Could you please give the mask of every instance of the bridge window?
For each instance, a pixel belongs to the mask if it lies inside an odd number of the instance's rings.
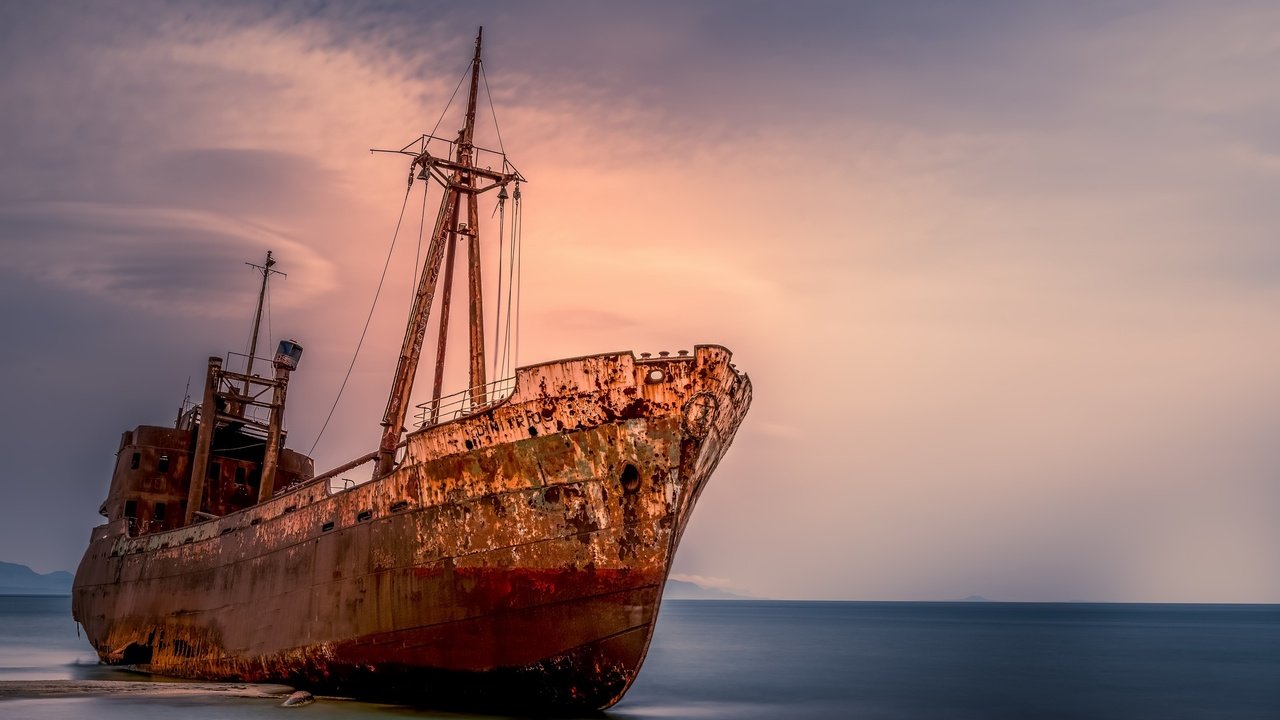
[[[153,519],[158,522],[163,522],[165,519],[166,511],[166,507],[165,503],[161,502],[155,504],[153,514]]]
[[[124,516],[128,518],[135,518],[137,515],[137,504],[135,500],[130,500],[125,503]]]
[[[169,468],[169,455],[161,455],[158,460],[157,471],[163,473],[168,472]]]
[[[141,454],[138,451],[132,454],[130,469],[138,469],[140,465]]]

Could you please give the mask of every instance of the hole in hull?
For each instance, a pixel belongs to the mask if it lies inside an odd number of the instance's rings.
[[[128,665],[137,665],[150,664],[152,657],[152,648],[148,645],[144,645],[137,643],[132,643],[126,647],[122,655],[122,663]]]
[[[640,484],[639,470],[633,465],[628,463],[624,468],[620,478],[620,483],[625,493],[633,493],[639,490]]]

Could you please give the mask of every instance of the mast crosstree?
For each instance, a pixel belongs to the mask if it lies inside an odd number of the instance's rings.
[[[413,385],[442,268],[445,276],[442,290],[431,421],[437,421],[442,388],[456,241],[467,240],[467,276],[469,311],[469,391],[472,408],[486,403],[486,362],[478,196],[490,190],[526,180],[503,156],[500,172],[476,164],[477,147],[474,142],[476,111],[482,67],[482,27],[476,38],[474,55],[470,68],[470,86],[463,126],[454,141],[445,141],[452,147],[446,157],[436,157],[429,152],[430,141],[443,139],[427,134],[400,150],[387,151],[413,156],[408,179],[436,180],[444,189],[420,279],[416,290],[383,420],[374,478],[384,477],[395,468],[395,455],[402,434]],[[409,149],[417,143],[420,147],[416,152]],[[499,203],[506,201],[502,192]]]

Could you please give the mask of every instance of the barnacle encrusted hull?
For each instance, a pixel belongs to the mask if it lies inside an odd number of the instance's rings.
[[[178,676],[252,681],[281,680],[328,691],[441,705],[604,708],[616,703],[635,677],[647,650],[669,566],[696,500],[726,449],[751,401],[750,381],[730,365],[730,352],[718,346],[699,346],[691,356],[642,359],[620,352],[520,368],[512,397],[481,412],[411,433],[394,473],[340,492],[331,492],[327,481],[315,482],[223,518],[133,538],[124,519],[98,527],[76,575],[73,611],[102,659]]]

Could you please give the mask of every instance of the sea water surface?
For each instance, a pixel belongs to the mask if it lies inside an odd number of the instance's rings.
[[[921,720],[939,718],[1223,719],[1274,720],[1280,717],[1280,605],[1200,605],[684,601],[665,601],[650,652],[639,678],[624,700],[604,715],[611,718],[852,718]],[[98,666],[92,649],[77,634],[66,597],[0,597],[0,717],[10,719],[282,718],[459,718],[457,714],[325,699],[304,708],[281,708],[279,698],[125,693],[109,696],[34,698],[3,690],[42,680],[60,680],[72,687],[104,680],[147,681],[150,677]]]

